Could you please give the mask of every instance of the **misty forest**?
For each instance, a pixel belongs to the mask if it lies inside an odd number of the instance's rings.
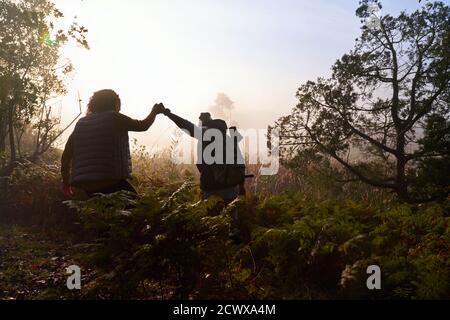
[[[60,30],[57,21],[67,19],[51,0],[0,0],[0,299],[411,299],[450,299],[450,6],[441,1],[420,1],[420,9],[393,14],[386,12],[373,21],[373,7],[383,7],[378,0],[363,0],[354,4],[355,18],[360,24],[359,35],[345,54],[336,56],[328,75],[298,82],[295,105],[291,106],[291,112],[273,120],[267,129],[268,153],[274,145],[271,133],[278,132],[280,167],[276,175],[261,175],[262,164],[247,164],[246,171],[254,176],[245,180],[246,192],[217,211],[218,198],[201,199],[196,164],[176,164],[171,159],[171,150],[178,142],[174,140],[166,149],[153,152],[135,140],[131,155],[133,167],[131,182],[139,194],[135,197],[124,191],[90,197],[75,188],[72,195],[63,192],[61,176],[61,157],[67,131],[72,129],[87,101],[74,102],[72,108],[80,109],[80,114],[72,123],[64,125],[52,102],[67,93],[66,79],[77,66],[61,56],[65,44],[74,43],[82,50],[90,50],[89,32],[97,26],[83,26],[75,21]],[[379,265],[382,272],[382,290],[367,290],[367,266]],[[82,290],[69,290],[66,286],[69,265],[78,265],[82,271]],[[237,212],[242,241],[237,243],[229,238],[231,212]],[[214,108],[227,119],[233,97],[220,94]]]

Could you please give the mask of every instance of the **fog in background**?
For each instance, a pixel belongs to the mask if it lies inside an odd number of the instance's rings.
[[[71,59],[76,70],[67,83],[69,92],[55,104],[61,108],[63,125],[67,125],[78,114],[78,93],[80,94],[83,113],[91,94],[96,90],[107,88],[115,89],[122,99],[122,113],[135,118],[145,118],[154,103],[162,102],[174,112],[196,123],[200,112],[210,111],[214,115],[242,128],[265,128],[280,116],[287,114],[296,103],[295,94],[298,87],[302,82],[330,74],[330,68],[337,58],[352,49],[355,39],[359,34],[360,21],[353,15],[358,5],[358,0],[325,1],[287,0],[272,1],[262,0],[195,0],[191,1],[175,0],[57,0],[56,5],[65,15],[68,22],[74,20],[89,29],[88,38],[91,49],[87,51],[70,44],[64,49],[62,59]],[[175,127],[170,121],[160,114],[153,126],[146,133],[132,133],[130,138],[137,138],[139,143],[154,151],[167,147]],[[419,6],[418,1],[397,0],[383,1],[383,12],[396,13],[405,8],[413,9]],[[61,147],[71,132],[71,127],[60,142]]]

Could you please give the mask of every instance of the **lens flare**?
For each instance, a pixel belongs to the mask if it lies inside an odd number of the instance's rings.
[[[59,46],[57,45],[59,44],[57,39],[52,40],[49,33],[47,32],[43,34],[41,38],[41,43],[46,46],[52,48]]]

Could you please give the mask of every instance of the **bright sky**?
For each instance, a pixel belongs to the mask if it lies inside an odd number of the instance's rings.
[[[234,117],[243,128],[265,128],[280,116],[287,114],[296,103],[295,96],[296,90],[303,81],[330,74],[330,68],[337,58],[350,50],[359,34],[360,21],[354,14],[359,0],[326,1],[322,0],[139,0],[56,0],[57,6],[70,21],[76,16],[76,21],[89,29],[88,38],[91,50],[82,50],[73,45],[64,49],[64,57],[71,59],[76,69],[68,84],[69,93],[62,100],[63,124],[67,124],[78,113],[77,92],[82,96],[83,112],[92,92],[105,88],[112,88],[121,96],[123,113],[136,118],[145,118],[155,102],[162,102],[174,112],[196,123],[200,112],[207,111],[219,92],[226,93],[235,103]],[[166,146],[175,127],[165,116],[159,116],[148,132],[130,135],[153,150]],[[408,0],[383,0],[383,12],[395,13],[400,10],[418,8],[418,1]]]

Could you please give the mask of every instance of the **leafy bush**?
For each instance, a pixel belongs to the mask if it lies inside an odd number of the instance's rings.
[[[450,227],[445,204],[418,208],[402,204],[381,212],[350,202],[309,202],[299,193],[285,194],[268,198],[258,203],[239,199],[228,206],[221,215],[210,216],[209,212],[219,200],[197,201],[189,182],[168,197],[151,193],[135,198],[123,193],[96,197],[86,201],[71,201],[71,205],[79,209],[84,225],[98,240],[82,246],[87,263],[98,269],[98,276],[89,286],[89,295],[126,298],[263,298],[268,299],[395,298],[425,299],[450,297],[449,260]],[[228,238],[229,213],[235,206],[238,211],[241,230],[249,233],[249,242],[235,246]],[[366,286],[366,267],[373,264],[379,265],[382,271],[382,290],[368,290]]]
[[[106,287],[112,297],[140,297],[146,295],[165,297],[170,296],[185,298],[194,292],[198,284],[203,281],[202,276],[220,281],[224,278],[222,272],[228,268],[228,258],[226,253],[230,251],[230,242],[227,238],[229,218],[223,215],[215,216],[207,216],[208,210],[214,206],[217,200],[204,201],[191,204],[180,201],[191,185],[186,183],[170,197],[163,200],[151,194],[146,195],[137,200],[125,193],[95,197],[87,201],[70,201],[71,205],[79,208],[82,221],[88,230],[100,236],[97,242],[84,245],[89,257],[88,261],[98,267],[102,272],[90,289],[98,294],[97,290],[104,291]],[[203,273],[208,271],[208,277]]]
[[[233,201],[220,215],[214,215],[218,204],[218,199],[199,201],[199,187],[194,187],[196,179],[195,167],[174,167],[167,155],[161,155],[150,158],[143,148],[134,154],[135,182],[140,192],[139,196],[122,193],[100,196],[85,200],[81,194],[69,202],[71,209],[62,203],[64,198],[59,189],[59,166],[25,162],[18,164],[10,176],[2,180],[1,193],[2,220],[13,222],[25,222],[66,240],[76,242],[72,254],[75,261],[80,262],[84,270],[92,270],[82,292],[85,298],[200,298],[331,299],[335,298],[414,299],[450,298],[450,260],[449,255],[450,233],[449,218],[450,202],[418,206],[395,204],[381,193],[371,197],[368,189],[357,189],[355,197],[349,197],[349,189],[341,196],[334,197],[331,193],[319,191],[314,197],[314,188],[296,179],[296,175],[284,168],[279,178],[256,179],[249,191],[261,191]],[[368,290],[366,268],[372,264],[380,265],[382,274],[382,290]],[[238,245],[229,240],[230,214],[236,209],[240,228],[245,242]],[[381,198],[379,205],[373,204]]]

